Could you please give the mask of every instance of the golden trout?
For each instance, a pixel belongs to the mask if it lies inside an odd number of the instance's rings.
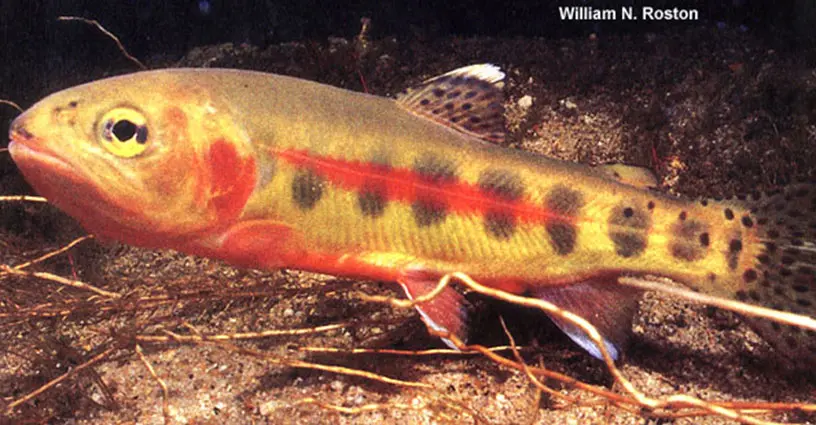
[[[615,282],[621,276],[663,275],[706,293],[813,316],[816,293],[814,282],[816,266],[816,190],[807,184],[790,187],[778,194],[731,201],[687,201],[646,190],[647,173],[622,166],[589,168],[497,146],[504,136],[502,81],[504,74],[493,65],[472,65],[432,79],[392,100],[283,76],[238,70],[171,69],[143,72],[102,80],[59,92],[40,101],[11,124],[11,156],[33,188],[93,233],[142,247],[165,248],[220,259],[239,266],[265,269],[288,268],[400,283],[410,298],[429,292],[447,272],[464,272],[487,286],[547,300],[587,318],[600,330],[610,354],[617,359],[627,340],[639,293]],[[439,296],[417,308],[431,328],[466,337],[468,306],[461,293],[449,286]],[[754,320],[753,326],[779,350],[810,365],[816,357],[816,340],[802,330]],[[557,326],[597,358],[600,350],[580,330],[556,318]]]

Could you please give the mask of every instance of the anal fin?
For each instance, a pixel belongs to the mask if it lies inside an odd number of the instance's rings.
[[[534,296],[552,303],[562,309],[567,310],[584,318],[597,328],[602,337],[607,350],[614,360],[618,360],[628,345],[631,334],[631,321],[637,309],[641,291],[617,284],[616,277],[586,281],[570,285],[554,287],[542,287],[534,290]],[[602,359],[603,357],[599,348],[580,327],[558,317],[550,316],[554,323],[577,344],[596,358]]]
[[[431,299],[415,306],[425,324],[435,332],[453,335],[462,342],[467,342],[468,324],[468,314],[471,307],[469,303],[465,298],[455,287],[448,285],[441,292]],[[399,281],[408,298],[412,300],[431,292],[438,286],[440,275],[419,270],[412,270],[405,273]],[[453,349],[457,349],[456,345],[450,339],[442,337],[443,342]]]

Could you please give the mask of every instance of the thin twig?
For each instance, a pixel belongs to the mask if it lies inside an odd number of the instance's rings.
[[[201,344],[214,344],[256,357],[264,359],[273,363],[291,367],[306,369],[317,370],[344,375],[359,377],[398,386],[428,389],[434,389],[431,385],[419,382],[406,381],[366,371],[339,366],[327,365],[280,357],[267,352],[238,346],[229,343],[221,342],[206,342],[202,341]]]
[[[389,377],[371,372],[339,366],[327,365],[291,359],[286,359],[281,362],[289,367],[317,370],[338,374],[359,377],[398,386],[430,389],[434,388],[431,385],[419,382],[407,381]]]
[[[120,298],[122,295],[97,288],[89,284],[80,281],[68,279],[60,276],[45,272],[30,272],[22,270],[18,270],[7,265],[0,265],[0,270],[9,274],[24,276],[31,276],[79,289],[87,290],[109,298]]]
[[[388,409],[411,410],[421,411],[427,407],[424,403],[419,403],[416,405],[401,403],[392,403],[386,404],[372,403],[356,407],[347,407],[323,402],[312,397],[306,397],[295,402],[294,405],[315,405],[325,409],[349,415],[357,415],[368,412]]]
[[[3,104],[8,105],[16,109],[20,112],[24,112],[23,108],[22,108],[16,103],[12,101],[1,99],[0,100],[0,104]]]
[[[86,240],[94,238],[94,235],[86,235],[81,237],[74,240],[65,246],[63,247],[45,254],[33,260],[28,261],[12,267],[16,270],[21,270],[34,264],[39,263],[53,257],[63,253],[69,250],[78,244]]]
[[[135,57],[129,54],[120,41],[118,37],[106,29],[96,20],[73,16],[60,16],[56,19],[60,21],[79,21],[94,26],[115,42],[120,51],[124,54],[126,58],[133,62],[143,70],[147,69],[147,67]]]
[[[169,400],[169,393],[167,385],[161,377],[159,377],[154,368],[144,355],[143,351],[140,345],[136,344],[135,349],[136,352],[141,361],[148,370],[151,375],[158,383],[161,388],[163,401],[162,406],[162,411],[164,419],[164,423],[166,424],[170,423]]]
[[[477,351],[473,351],[448,349],[406,350],[388,349],[376,349],[360,348],[344,349],[332,347],[322,347],[306,346],[304,347],[298,347],[297,350],[303,352],[331,353],[348,355],[353,354],[381,354],[407,356],[424,356],[447,355],[459,356],[481,354]],[[494,346],[487,349],[494,352],[512,350],[512,346]],[[519,351],[526,347],[517,347]]]
[[[0,202],[5,201],[17,201],[38,202],[43,202],[43,203],[47,202],[46,198],[38,196],[22,195],[11,195],[7,196],[0,196]]]
[[[200,335],[183,335],[167,331],[165,336],[159,335],[136,335],[135,340],[141,342],[168,342],[172,341],[183,342],[222,341],[249,339],[256,339],[277,336],[289,336],[319,333],[343,328],[348,325],[340,323],[309,328],[274,330],[255,332],[228,334]]]
[[[718,297],[698,293],[687,289],[670,286],[666,284],[633,277],[620,277],[617,282],[628,286],[670,294],[688,300],[724,309],[746,315],[768,319],[780,323],[794,326],[809,330],[816,331],[816,319],[806,316],[772,309]]]
[[[113,352],[118,348],[115,347],[109,348],[85,362],[75,367],[56,378],[37,388],[37,389],[14,401],[9,404],[6,409],[6,414],[11,414],[13,409],[22,404],[32,399],[69,378],[77,374],[88,367],[92,366],[108,357]]]
[[[415,398],[411,404],[401,403],[371,403],[356,407],[348,407],[324,402],[312,397],[306,397],[294,402],[294,406],[303,405],[314,405],[332,411],[348,415],[358,415],[364,413],[380,410],[391,409],[422,411],[429,408],[431,404],[424,402],[419,398]],[[487,420],[468,408],[440,399],[434,400],[443,403],[449,407],[453,408],[470,416],[474,419],[474,423],[486,423]],[[462,422],[440,411],[433,412],[440,418],[442,423],[459,423]]]
[[[580,404],[578,399],[562,394],[546,385],[539,380],[523,360],[519,352],[516,348],[515,341],[512,335],[509,331],[503,318],[499,316],[500,323],[512,349],[513,355],[517,363],[521,365],[525,374],[538,390],[545,392],[554,397],[563,399],[573,404],[578,405]]]

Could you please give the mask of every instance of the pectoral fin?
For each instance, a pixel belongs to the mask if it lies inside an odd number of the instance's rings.
[[[619,285],[611,278],[603,280],[593,280],[560,287],[543,287],[533,292],[536,297],[552,303],[584,318],[597,328],[609,353],[614,360],[618,360],[628,345],[630,339],[632,318],[637,309],[641,291]],[[602,359],[603,357],[599,348],[581,328],[561,318],[550,316],[556,325],[576,343],[596,358]]]
[[[287,262],[281,258],[285,250],[294,250],[298,249],[292,238],[294,232],[290,227],[280,222],[269,220],[255,220],[240,223],[228,229],[223,235],[219,247],[210,252],[200,252],[195,248],[190,248],[189,251],[213,257],[220,258],[243,267],[273,269],[285,266]]]

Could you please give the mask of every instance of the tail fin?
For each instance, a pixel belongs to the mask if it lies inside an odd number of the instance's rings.
[[[798,184],[786,188],[780,193],[764,196],[748,201],[751,215],[745,217],[743,224],[756,225],[756,232],[761,248],[755,258],[755,270],[749,268],[743,276],[744,287],[736,295],[739,300],[816,318],[816,185]],[[813,366],[816,362],[816,333],[760,319],[748,319],[756,331],[779,351],[787,355],[799,366]]]

